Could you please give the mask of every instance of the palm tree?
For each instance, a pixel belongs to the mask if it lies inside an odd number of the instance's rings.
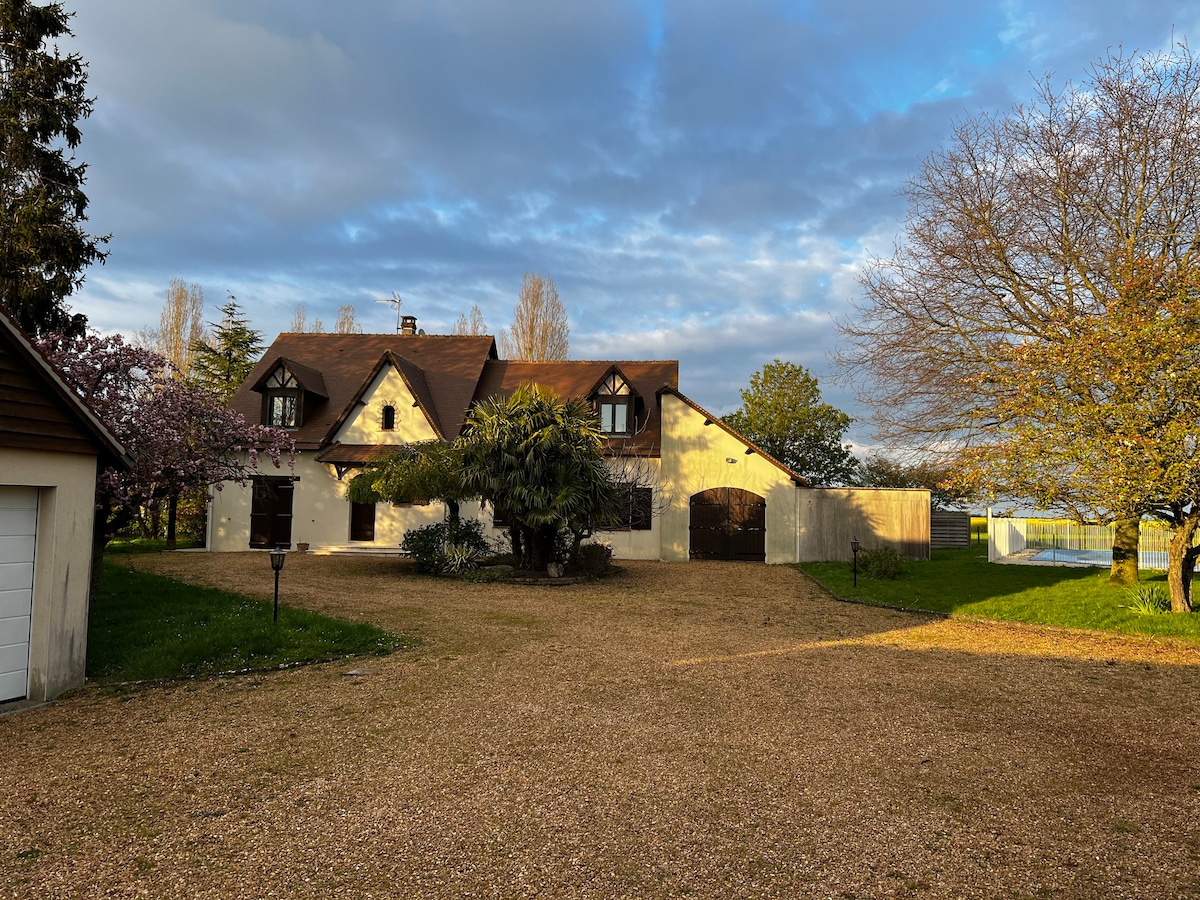
[[[592,524],[612,518],[620,505],[619,493],[600,452],[605,440],[592,406],[584,399],[560,400],[551,390],[539,385],[525,384],[507,398],[492,397],[476,405],[469,413],[459,442],[462,457],[461,478],[466,491],[511,514],[514,551],[522,569],[541,570],[554,559],[557,535],[565,529],[572,534],[575,547]]]

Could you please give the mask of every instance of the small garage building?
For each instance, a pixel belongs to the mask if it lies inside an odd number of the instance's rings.
[[[97,474],[110,466],[130,468],[133,460],[11,320],[0,311],[0,702],[49,700],[84,682]]]

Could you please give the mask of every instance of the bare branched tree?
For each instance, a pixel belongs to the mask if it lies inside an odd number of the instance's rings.
[[[511,327],[503,330],[499,336],[502,355],[510,359],[529,361],[543,361],[564,360],[568,358],[568,346],[569,326],[566,312],[560,300],[554,280],[548,275],[544,276],[533,273],[525,273],[519,299],[514,311],[514,319]]]
[[[357,323],[354,305],[348,304],[339,307],[337,318],[334,328],[334,332],[338,334],[362,334],[362,327]]]
[[[480,307],[476,304],[471,307],[469,315],[461,313],[452,328],[451,335],[477,336],[487,335],[489,332]]]
[[[1200,232],[1200,64],[1185,44],[1163,53],[1127,57],[1119,51],[1098,60],[1082,83],[1057,89],[1048,77],[1039,81],[1033,101],[999,117],[985,114],[958,123],[946,146],[929,157],[907,187],[909,208],[902,241],[890,259],[876,259],[861,276],[866,298],[853,320],[839,323],[848,345],[838,360],[871,410],[881,438],[910,446],[980,450],[993,464],[989,489],[1019,495],[1036,485],[1038,501],[1134,522],[1142,513],[1080,478],[1081,466],[1044,455],[1048,443],[1030,437],[1045,429],[1056,431],[1055,446],[1107,446],[1115,459],[1125,435],[1067,432],[1081,405],[1103,405],[1113,393],[1100,369],[1030,373],[1022,358],[1033,352],[1042,360],[1067,360],[1093,325],[1128,304],[1130,287],[1146,284],[1146,272],[1156,268],[1168,282],[1197,268]],[[1114,548],[1114,580],[1136,578],[1136,545]],[[1047,391],[1036,403],[1011,403],[1017,393]],[[1158,510],[1199,498],[1163,498]],[[1171,360],[1162,360],[1161,384],[1169,383]],[[1156,303],[1171,292],[1139,290]],[[1088,421],[1113,423],[1122,420],[1097,414]]]
[[[207,335],[203,319],[205,302],[202,288],[196,284],[187,285],[183,279],[175,278],[170,281],[158,327],[140,330],[135,336],[135,344],[163,356],[170,362],[176,377],[187,378],[191,371],[192,347],[195,343],[206,341]]]
[[[612,479],[622,490],[623,497],[630,503],[631,518],[639,513],[647,517],[647,526],[650,519],[663,516],[670,510],[674,496],[663,491],[658,466],[645,456],[638,454],[630,445],[610,449],[606,452],[606,459]],[[649,499],[649,503],[639,504],[637,494],[641,490]]]
[[[308,320],[305,305],[299,302],[294,309],[293,317],[290,329],[291,333],[324,333],[324,326],[321,318],[314,318],[311,323]]]

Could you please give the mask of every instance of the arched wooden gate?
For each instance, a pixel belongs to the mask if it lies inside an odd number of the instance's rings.
[[[690,501],[690,559],[765,561],[765,524],[766,502],[761,496],[738,488],[721,487],[707,490],[693,495]]]

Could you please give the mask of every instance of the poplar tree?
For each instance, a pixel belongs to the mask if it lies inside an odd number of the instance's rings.
[[[525,273],[511,328],[503,329],[499,337],[503,355],[510,359],[526,361],[554,361],[567,359],[569,348],[569,326],[566,311],[561,302],[554,280],[548,275],[544,276],[533,273]]]

